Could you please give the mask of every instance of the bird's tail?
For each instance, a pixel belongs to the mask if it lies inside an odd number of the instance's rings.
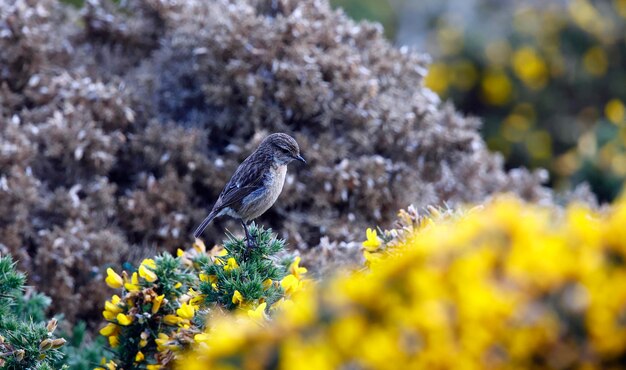
[[[197,228],[194,233],[194,238],[199,238],[206,228],[215,217],[217,215],[213,212],[211,212],[201,223]]]

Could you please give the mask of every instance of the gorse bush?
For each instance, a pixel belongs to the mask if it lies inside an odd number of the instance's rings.
[[[263,321],[275,310],[289,301],[289,296],[300,289],[305,268],[299,266],[299,258],[280,258],[284,251],[284,242],[276,238],[271,231],[258,228],[253,224],[249,229],[258,246],[253,249],[248,249],[245,240],[232,237],[224,243],[223,249],[209,252],[199,239],[189,251],[179,250],[176,258],[166,253],[152,259],[145,259],[136,271],[117,274],[111,267],[107,271],[106,282],[111,288],[122,289],[121,295],[114,295],[105,305],[103,316],[109,322],[99,332],[107,338],[115,356],[101,365],[109,369],[157,369],[169,367],[174,359],[195,343],[202,343],[206,336],[203,331],[212,325],[211,317],[223,311],[240,311],[256,320]]]
[[[101,363],[106,354],[105,344],[106,338],[100,336],[91,328],[87,327],[86,322],[80,322],[72,326],[70,333],[61,332],[62,336],[68,341],[61,349],[63,353],[63,358],[55,363],[53,369],[61,369],[64,365],[66,370],[92,370]]]
[[[46,323],[44,312],[51,302],[49,298],[39,293],[29,292],[28,297],[24,293],[25,275],[16,271],[11,256],[0,256],[0,369],[12,370],[31,369],[35,370],[58,369],[54,364],[59,362],[63,356],[60,349],[65,343],[65,339],[55,337],[54,332],[57,326],[57,320],[53,319]]]
[[[463,213],[432,210],[428,216],[420,216],[415,212],[405,212],[402,229],[383,233],[381,239],[371,229],[364,247],[380,254],[366,269],[339,276],[304,290],[270,323],[262,326],[251,320],[236,320],[229,316],[213,322],[203,345],[196,345],[193,352],[181,362],[179,369],[333,369],[348,367],[378,369],[410,368],[415,369],[540,369],[603,368],[620,367],[626,359],[626,326],[623,319],[626,301],[626,198],[604,212],[597,212],[581,205],[572,205],[566,209],[526,204],[514,197],[504,196],[478,208]]]

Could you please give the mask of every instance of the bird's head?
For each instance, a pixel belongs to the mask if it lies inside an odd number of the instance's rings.
[[[260,146],[270,150],[275,160],[278,164],[287,164],[294,160],[298,160],[306,164],[306,162],[300,154],[300,150],[298,145],[294,138],[284,133],[276,133],[270,135],[264,139]]]

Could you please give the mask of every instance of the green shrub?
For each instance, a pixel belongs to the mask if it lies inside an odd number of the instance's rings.
[[[136,271],[119,274],[109,267],[106,282],[111,287],[122,290],[120,295],[115,295],[106,303],[103,315],[108,322],[99,332],[107,337],[114,357],[102,365],[110,368],[115,366],[128,370],[148,368],[153,369],[170,366],[173,359],[197,341],[202,339],[201,333],[210,326],[212,315],[225,311],[234,311],[243,313],[261,320],[286,301],[302,284],[302,274],[307,270],[299,266],[299,258],[293,259],[284,254],[284,242],[268,231],[252,224],[250,231],[256,242],[257,248],[248,249],[245,240],[232,237],[224,243],[224,248],[217,251],[208,251],[200,240],[188,251],[179,250],[177,257],[165,253],[152,259],[144,259]]]
[[[45,323],[45,310],[50,304],[50,299],[42,294],[30,291],[26,295],[24,289],[25,275],[16,271],[14,262],[10,256],[0,256],[0,369],[12,370],[25,369],[33,369],[37,370],[54,369],[53,364],[61,360],[63,355],[60,349],[65,343],[64,338],[58,338],[53,334],[57,325],[57,320],[53,319]]]

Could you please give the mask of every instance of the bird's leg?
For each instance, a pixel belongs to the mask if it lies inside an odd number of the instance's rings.
[[[240,219],[240,221],[244,229],[247,241],[247,244],[248,248],[255,248],[256,246],[255,242],[253,241],[251,236],[248,230],[247,225],[243,220],[244,219]]]

